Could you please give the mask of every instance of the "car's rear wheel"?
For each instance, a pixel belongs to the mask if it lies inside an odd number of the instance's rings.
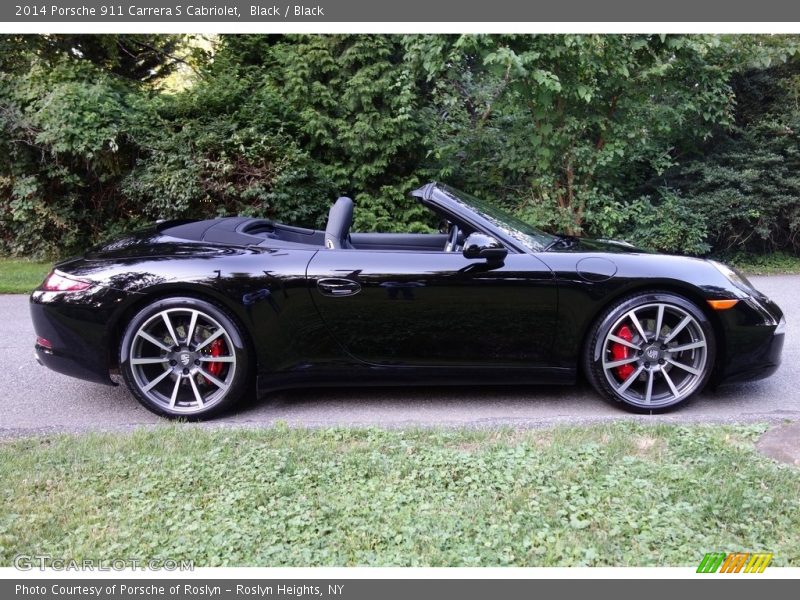
[[[673,408],[686,401],[705,386],[713,369],[716,347],[713,328],[703,311],[688,299],[672,293],[661,292],[638,294],[621,301],[603,314],[590,332],[585,350],[584,365],[587,377],[597,391],[606,398],[637,412],[658,412]]]
[[[247,347],[240,329],[231,317],[219,307],[207,301],[190,297],[173,297],[156,301],[139,311],[128,324],[120,346],[120,368],[126,383],[138,400],[148,409],[157,414],[173,418],[201,419],[210,417],[230,407],[241,398],[245,391],[249,372],[249,360]]]

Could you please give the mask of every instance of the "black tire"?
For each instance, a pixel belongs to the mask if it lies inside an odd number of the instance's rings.
[[[250,378],[250,356],[243,333],[232,317],[222,308],[207,301],[191,297],[170,297],[157,300],[140,310],[127,325],[120,346],[120,370],[128,387],[140,403],[149,410],[164,417],[191,420],[203,420],[213,417],[230,408],[246,394]]]
[[[706,385],[713,371],[716,354],[716,342],[713,328],[706,314],[695,304],[682,296],[669,292],[649,292],[632,295],[614,304],[599,317],[589,332],[584,350],[583,367],[588,380],[602,397],[633,412],[654,413],[667,411],[685,403]]]

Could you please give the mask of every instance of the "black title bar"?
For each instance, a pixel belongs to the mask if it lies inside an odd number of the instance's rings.
[[[644,2],[640,0],[562,0],[555,2],[548,0],[405,0],[401,2],[374,0],[321,0],[304,2],[237,0],[12,0],[0,3],[0,19],[4,22],[100,22],[113,23],[136,22],[252,22],[272,23],[307,22],[541,22],[800,22],[800,3],[783,0],[762,0],[758,2],[706,0],[673,0],[669,2]]]
[[[501,579],[493,580],[450,579],[446,580],[372,579],[337,579],[237,580],[111,579],[33,579],[0,581],[2,597],[17,600],[177,600],[270,600],[276,599],[299,600],[405,600],[409,598],[421,600],[450,598],[460,600],[483,600],[487,598],[530,599],[546,598],[556,595],[578,598],[605,597],[637,598],[643,596],[659,598],[701,598],[713,593],[731,600],[750,599],[756,595],[782,597],[797,585],[790,579],[769,579],[725,578],[718,575],[705,575],[694,578],[655,581],[646,579],[610,580]]]

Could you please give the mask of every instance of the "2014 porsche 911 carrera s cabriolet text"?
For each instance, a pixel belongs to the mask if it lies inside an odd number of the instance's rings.
[[[712,260],[648,253],[621,242],[551,235],[537,230],[490,204],[442,184],[428,184],[412,194],[442,222],[440,233],[351,233],[354,203],[344,196],[332,206],[325,231],[306,229],[250,217],[165,222],[89,250],[84,256],[59,263],[30,298],[38,361],[57,372],[110,385],[118,372],[140,402],[150,410],[168,417],[205,418],[227,409],[254,387],[260,393],[292,386],[359,385],[573,383],[582,372],[602,396],[634,411],[655,412],[678,406],[709,383],[766,377],[778,369],[786,325],[781,310],[737,272]]]

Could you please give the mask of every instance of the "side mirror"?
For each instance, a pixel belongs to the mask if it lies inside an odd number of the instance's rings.
[[[476,232],[469,235],[466,239],[463,246],[463,256],[468,259],[484,259],[491,262],[502,261],[507,255],[508,251],[495,237]]]

